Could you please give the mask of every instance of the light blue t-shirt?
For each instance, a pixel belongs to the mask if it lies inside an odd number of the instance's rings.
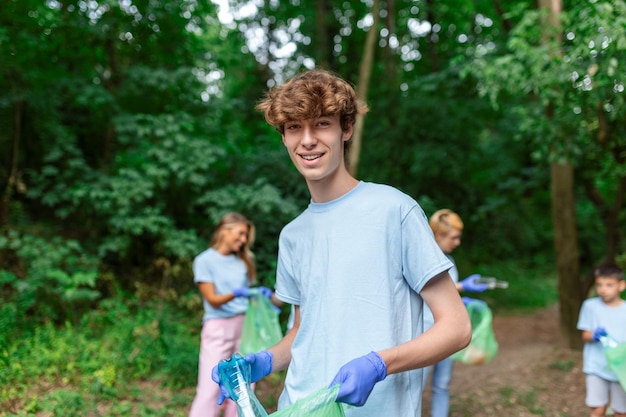
[[[584,301],[579,316],[577,328],[582,331],[593,331],[599,327],[604,327],[608,334],[619,343],[626,343],[626,302],[622,301],[621,305],[614,307],[609,307],[602,301],[600,297],[594,297]],[[600,342],[588,342],[584,344],[583,355],[583,372],[587,374],[593,374],[610,381],[618,381],[617,376],[609,369],[603,347]]]
[[[203,282],[210,282],[214,284],[216,293],[220,294],[231,293],[237,288],[248,285],[248,280],[247,269],[244,262],[233,254],[229,255],[223,255],[211,247],[197,255],[193,262],[194,282],[197,284]],[[238,297],[229,302],[224,304],[218,308],[213,308],[203,296],[203,304],[204,308],[203,323],[207,320],[218,318],[226,318],[245,313],[248,307],[248,300],[244,297]]]
[[[338,199],[325,203],[311,203],[307,209],[282,230],[279,240],[276,292],[277,297],[285,302],[300,306],[301,323],[292,347],[292,359],[286,377],[284,390],[279,400],[279,410],[317,390],[328,386],[342,365],[360,356],[409,341],[423,332],[423,300],[418,294],[431,278],[453,266],[437,245],[422,209],[412,198],[394,188],[384,185],[360,182],[355,188]],[[422,388],[422,369],[387,376],[376,385],[366,404],[358,408],[346,408],[346,416],[372,417],[389,416],[420,416]]]

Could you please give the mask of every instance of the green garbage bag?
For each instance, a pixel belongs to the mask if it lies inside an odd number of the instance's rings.
[[[470,318],[472,329],[472,335],[470,343],[466,348],[452,355],[452,359],[456,360],[469,365],[478,365],[487,363],[493,359],[496,355],[498,350],[498,344],[495,338],[492,326],[492,313],[487,304],[479,300],[475,300],[471,299],[466,305]]]
[[[258,292],[253,292],[249,300],[249,305],[244,320],[242,331],[241,344],[239,350],[244,356],[249,353],[255,353],[268,348],[274,345],[281,340],[283,336],[278,317],[278,312],[274,310],[273,305],[270,300]]]
[[[605,348],[605,355],[610,368],[616,375],[622,388],[626,391],[626,343],[620,343],[622,344],[617,344],[617,346]]]
[[[329,389],[325,388],[317,391],[287,407],[270,414],[270,417],[344,417],[345,415],[342,404],[335,402],[340,385],[336,385]]]

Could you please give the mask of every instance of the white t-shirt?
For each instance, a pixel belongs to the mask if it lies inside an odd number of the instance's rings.
[[[193,262],[194,282],[197,284],[203,282],[209,282],[213,283],[217,294],[221,294],[230,293],[237,288],[248,285],[248,279],[247,270],[244,262],[233,254],[229,255],[223,255],[211,247],[197,255]],[[245,313],[248,307],[248,299],[244,297],[237,297],[231,301],[217,308],[212,307],[203,296],[203,304],[204,308],[203,323],[209,319],[222,318],[226,318]]]
[[[593,331],[599,327],[604,327],[608,334],[619,343],[626,343],[626,302],[622,302],[620,306],[614,307],[608,307],[599,297],[596,297],[585,300],[581,308],[577,325],[577,329],[584,331]],[[600,342],[588,343],[584,344],[583,355],[583,372],[587,374],[593,374],[610,381],[618,381],[617,376],[609,369],[603,347]]]
[[[438,247],[422,209],[412,198],[394,188],[384,185],[361,182],[355,188],[338,199],[325,203],[311,203],[307,209],[283,229],[280,236],[276,288],[276,296],[285,302],[300,306],[301,318],[299,330],[292,347],[292,359],[286,376],[285,387],[279,401],[279,410],[317,390],[328,386],[342,365],[359,356],[409,341],[423,332],[423,300],[418,294],[431,278],[451,268],[452,264]],[[387,416],[420,416],[422,388],[422,370],[416,370],[388,376],[376,385],[364,407],[346,408],[346,416],[378,417]]]

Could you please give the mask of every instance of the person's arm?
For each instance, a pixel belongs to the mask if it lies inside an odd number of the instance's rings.
[[[411,341],[377,352],[387,367],[387,375],[424,367],[434,364],[446,358],[467,346],[471,339],[471,325],[467,311],[449,274],[445,272],[434,278],[425,286],[420,294],[431,310],[435,321],[434,325],[424,333]]]
[[[582,340],[585,342],[593,343],[595,342],[599,342],[603,336],[607,336],[607,333],[604,327],[597,327],[596,329],[592,330],[583,330],[582,333]]]
[[[445,272],[430,280],[420,293],[432,311],[435,323],[430,329],[417,337],[405,343],[376,352],[373,351],[365,355],[354,359],[342,366],[329,387],[341,384],[336,401],[358,406],[364,405],[375,384],[385,379],[388,375],[419,368],[423,368],[436,363],[467,346],[471,339],[471,325],[467,311],[448,273]]]
[[[300,319],[300,308],[298,305],[294,305],[294,319],[292,328],[287,333],[276,345],[268,349],[272,353],[273,359],[272,372],[287,369],[291,360],[291,347],[299,329]]]
[[[269,299],[274,305],[278,307],[282,307],[285,303],[276,297],[275,291],[274,293],[273,291]]]
[[[199,290],[203,296],[212,307],[217,308],[231,301],[235,298],[239,296],[247,296],[246,287],[240,288],[231,293],[219,294],[216,292],[214,283],[210,282],[199,282],[198,285]]]

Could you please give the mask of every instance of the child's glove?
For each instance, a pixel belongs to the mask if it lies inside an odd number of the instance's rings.
[[[247,354],[244,358],[250,365],[251,369],[250,376],[250,383],[256,382],[266,376],[272,371],[273,356],[270,351],[265,350],[254,354],[255,353]],[[221,405],[226,399],[231,397],[221,383],[219,375],[218,365],[213,367],[211,377],[214,382],[218,384],[220,388],[220,392],[217,403]]]
[[[592,337],[595,342],[599,342],[601,337],[609,335],[603,327],[597,327],[593,332],[593,333]]]
[[[249,287],[246,286],[235,289],[232,294],[236,297],[250,297],[250,291]]]
[[[329,386],[332,387],[337,384],[341,384],[335,401],[345,403],[356,406],[360,406],[364,405],[376,383],[385,379],[387,373],[387,369],[386,365],[380,356],[375,352],[370,352],[369,354],[352,360],[341,367],[339,371]]]
[[[469,276],[460,282],[461,288],[462,291],[477,292],[482,292],[488,289],[488,284],[476,282],[481,278],[481,274],[474,274]]]

